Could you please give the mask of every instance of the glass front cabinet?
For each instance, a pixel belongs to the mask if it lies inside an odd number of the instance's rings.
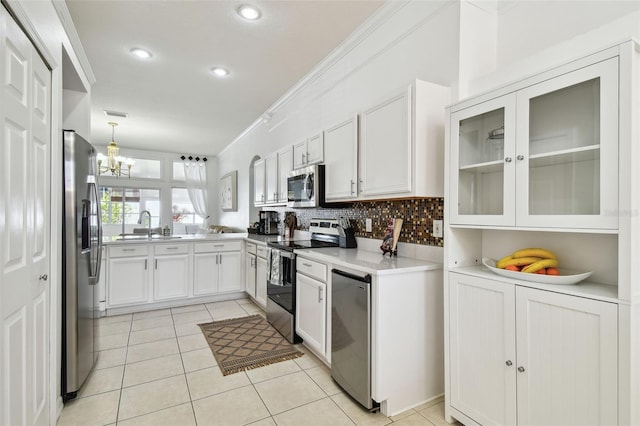
[[[451,142],[450,153],[451,225],[458,225],[590,229],[617,229],[618,183],[618,59],[612,58],[555,77],[474,105],[465,104],[453,109],[450,116]]]

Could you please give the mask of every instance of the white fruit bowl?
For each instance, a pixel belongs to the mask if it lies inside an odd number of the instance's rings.
[[[513,271],[497,268],[495,259],[483,258],[482,261],[485,266],[495,274],[510,278],[532,282],[547,284],[572,285],[577,284],[590,276],[594,272],[575,273],[572,271],[558,268],[563,275],[546,275]]]

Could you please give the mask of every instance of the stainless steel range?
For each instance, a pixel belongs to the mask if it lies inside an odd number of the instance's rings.
[[[296,240],[269,242],[270,251],[269,258],[269,268],[267,284],[267,320],[288,340],[292,343],[300,342],[301,338],[295,334],[296,269],[296,256],[293,250],[327,247],[338,247],[341,227],[339,221],[334,219],[311,219],[310,226],[311,238],[307,240]]]

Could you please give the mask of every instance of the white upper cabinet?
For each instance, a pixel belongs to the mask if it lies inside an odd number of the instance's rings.
[[[543,81],[479,104],[460,109],[453,109],[451,116],[451,200],[451,224],[565,228],[618,229],[617,215],[608,213],[608,209],[618,205],[618,64],[616,59],[609,59]]]
[[[278,184],[279,180],[278,169],[278,152],[268,155],[265,159],[265,196],[267,204],[275,204],[278,200]]]
[[[254,205],[264,205],[266,202],[265,192],[266,190],[266,168],[265,159],[260,159],[254,163]]]
[[[351,118],[336,125],[324,131],[324,136],[325,156],[324,160],[325,168],[325,197],[327,201],[333,201],[347,199],[351,199],[357,196],[358,130],[358,117],[356,115]]]
[[[442,197],[444,193],[444,143],[445,107],[449,99],[449,88],[428,82],[416,80],[412,85],[362,112],[360,116],[360,133],[358,162],[359,174],[359,199],[368,199],[416,196],[433,197]]]
[[[290,171],[293,170],[293,151],[291,146],[287,146],[287,147],[278,151],[278,184],[277,203],[286,203],[288,200],[288,190],[287,181]]]
[[[323,162],[324,160],[324,145],[322,132],[321,132],[293,145],[293,168],[296,169]]]
[[[408,193],[412,190],[411,167],[411,87],[397,95],[361,113],[361,139],[362,143],[360,149],[360,194],[364,196],[373,196],[398,193]]]

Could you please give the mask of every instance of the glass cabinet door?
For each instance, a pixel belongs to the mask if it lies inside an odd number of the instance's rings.
[[[457,224],[513,225],[515,216],[515,204],[513,196],[515,175],[513,158],[515,137],[515,95],[511,94],[458,111],[451,115],[451,160],[456,166],[451,168],[451,195],[455,201],[451,203],[452,212],[451,222]]]
[[[617,228],[617,214],[607,214],[607,209],[617,209],[617,145],[618,141],[617,120],[618,99],[617,74],[617,60],[611,59],[555,78],[519,91],[517,95],[516,198],[516,222],[518,226],[568,227],[573,228]]]

